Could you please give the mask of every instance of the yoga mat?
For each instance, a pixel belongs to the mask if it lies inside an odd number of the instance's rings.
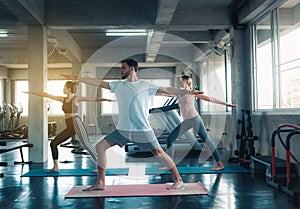
[[[87,191],[81,191],[90,186],[75,186],[66,194],[65,198],[77,198],[100,197],[127,197],[162,196],[186,195],[201,195],[208,194],[208,190],[199,182],[195,183],[185,183],[183,187],[179,189],[175,190],[170,190],[166,188],[173,183],[161,184],[152,184],[118,185],[108,185],[105,190]]]
[[[250,171],[245,168],[240,166],[226,166],[225,165],[224,170],[215,171],[209,170],[215,166],[198,166],[200,167],[194,166],[196,167],[177,167],[178,170],[180,174],[209,174],[228,173],[247,173]],[[157,167],[147,167],[146,170],[146,175],[153,175],[166,174],[170,174],[172,173],[168,170],[165,171],[159,170],[161,168]]]
[[[21,177],[53,177],[60,176],[97,176],[97,173],[92,173],[93,169],[60,169],[59,172],[47,172],[47,169],[34,169],[22,175]],[[122,175],[128,175],[128,168],[109,168],[106,170],[106,174],[107,176]]]
[[[97,176],[97,173],[93,173],[91,169],[62,169],[58,172],[49,172],[48,173],[46,169],[34,169],[22,175],[21,177],[36,177],[69,176]],[[216,171],[212,171],[209,169],[214,167],[212,166],[201,166],[197,167],[177,167],[180,174],[207,174],[230,173],[247,173],[250,171],[245,168],[240,166],[225,166],[224,170]],[[121,175],[128,175],[129,171],[129,168],[108,168],[106,172],[107,177],[108,176]],[[147,167],[145,173],[145,175],[154,175],[167,174],[171,174],[171,172],[167,170],[163,171],[159,170],[161,168],[159,167]]]

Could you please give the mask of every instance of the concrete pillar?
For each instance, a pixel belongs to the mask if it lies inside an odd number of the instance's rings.
[[[238,119],[242,119],[242,110],[252,110],[252,105],[251,82],[251,71],[250,54],[251,50],[249,37],[249,33],[247,29],[242,30],[238,30],[232,29],[231,34],[233,42],[232,60],[231,61],[232,66],[231,72],[232,70],[232,95],[233,103],[238,104],[238,108],[233,108],[233,118],[235,118],[236,133],[233,133],[233,136],[240,134],[241,128],[237,123]],[[236,141],[236,149],[239,150],[240,146],[240,139]]]
[[[46,31],[44,27],[39,25],[28,26],[28,69],[29,91],[46,91],[47,75],[47,35]],[[29,148],[29,159],[34,162],[45,162],[48,158],[48,118],[47,114],[46,101],[44,98],[32,95],[29,95],[29,115],[28,119],[29,129],[28,137],[30,142],[33,143],[33,148]]]
[[[249,37],[247,29],[243,30],[235,30],[233,29],[231,33],[232,37],[234,41],[233,48],[233,55],[231,63],[232,63],[232,88],[233,102],[238,104],[238,108],[234,108],[237,112],[237,116],[239,115],[242,109],[247,109],[251,110],[252,108],[251,76],[250,49],[251,49],[250,44]]]

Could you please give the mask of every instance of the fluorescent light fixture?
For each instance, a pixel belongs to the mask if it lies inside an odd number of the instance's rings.
[[[148,31],[145,29],[109,29],[107,30],[106,31],[106,32],[111,33],[145,33]]]
[[[8,37],[8,33],[6,32],[0,32],[0,37]]]
[[[145,36],[148,34],[146,33],[106,33],[106,36]]]
[[[106,31],[106,36],[146,36],[147,34],[147,30],[143,29],[110,29]]]

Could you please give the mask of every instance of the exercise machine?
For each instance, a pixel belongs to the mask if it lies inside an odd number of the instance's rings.
[[[15,111],[15,119],[16,117],[14,124],[13,128],[14,127],[15,128],[19,127],[19,123],[21,116],[21,115],[23,112],[23,107],[20,105],[18,106],[14,104],[12,105]]]
[[[24,139],[28,138],[28,125],[26,124],[19,126],[19,120],[23,111],[23,110],[22,106],[19,107],[14,104],[4,103],[0,116],[1,124],[0,139]],[[7,112],[6,109],[8,108],[10,111],[10,117],[8,127],[6,130],[5,126],[4,119]]]
[[[176,127],[182,120],[178,112],[179,106],[177,102],[177,97],[172,97],[166,101],[162,107],[155,108],[149,109],[150,116],[149,120],[153,122],[158,124],[159,128],[155,129],[154,127],[154,133],[156,134],[158,141],[163,149],[166,149],[167,145],[167,137]],[[191,130],[190,130],[185,133],[175,142],[174,146],[180,149],[187,150],[194,146],[195,141],[202,140],[195,136]],[[142,152],[137,146],[132,143],[125,144],[125,151],[131,153],[138,152]]]
[[[271,168],[272,173],[271,177],[268,181],[268,184],[289,195],[292,197],[294,203],[297,205],[299,204],[300,190],[300,182],[298,177],[297,166],[300,166],[299,160],[293,154],[290,149],[292,140],[294,136],[300,134],[300,127],[293,124],[289,124],[285,123],[280,125],[277,130],[273,132],[271,144],[272,144],[272,170]],[[286,157],[285,164],[279,166],[278,160],[275,155],[276,151],[275,148],[276,142],[275,144],[276,134],[281,144],[285,148],[286,152]],[[282,132],[288,133],[284,142],[280,134]],[[291,163],[291,158],[293,159],[295,163]],[[283,161],[285,160],[280,160]]]
[[[290,147],[293,136],[300,134],[300,127],[293,124],[284,123],[278,126],[278,127],[272,134],[271,140],[272,152],[272,156],[251,156],[251,169],[257,172],[264,171],[266,178],[266,183],[276,189],[285,193],[286,193],[292,197],[293,201],[296,205],[299,205],[300,189],[300,184],[298,170],[299,165],[300,167],[300,162],[292,152],[291,153]],[[276,155],[276,145],[278,140],[285,150],[286,152],[286,160],[277,158]],[[287,135],[285,142],[281,134],[283,133]],[[291,157],[294,162],[291,162]]]
[[[2,108],[0,105],[0,131],[6,130],[5,129],[5,119],[7,112],[6,104],[4,102]]]
[[[0,132],[0,139],[27,139],[28,137],[28,125],[26,124],[23,125],[17,128],[7,130],[3,131]]]

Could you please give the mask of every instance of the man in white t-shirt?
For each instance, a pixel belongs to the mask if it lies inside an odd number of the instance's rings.
[[[149,109],[149,102],[152,96],[159,94],[178,95],[200,93],[197,91],[184,90],[170,87],[159,87],[144,80],[140,80],[137,75],[138,67],[138,63],[132,59],[128,59],[121,61],[121,77],[123,80],[112,82],[99,81],[95,79],[78,77],[78,80],[85,83],[98,86],[102,88],[110,89],[112,93],[115,93],[118,102],[119,112],[118,122],[115,130],[107,135],[96,145],[98,170],[98,175],[96,184],[83,191],[101,190],[105,189],[106,160],[106,150],[111,147],[117,145],[121,147],[130,142],[135,143],[142,151],[151,151],[155,157],[159,158],[172,173],[174,180],[174,184],[169,187],[169,189],[180,189],[184,184],[180,175],[174,162],[165,152],[160,146],[148,121]],[[69,79],[76,79],[73,75],[62,75]]]

